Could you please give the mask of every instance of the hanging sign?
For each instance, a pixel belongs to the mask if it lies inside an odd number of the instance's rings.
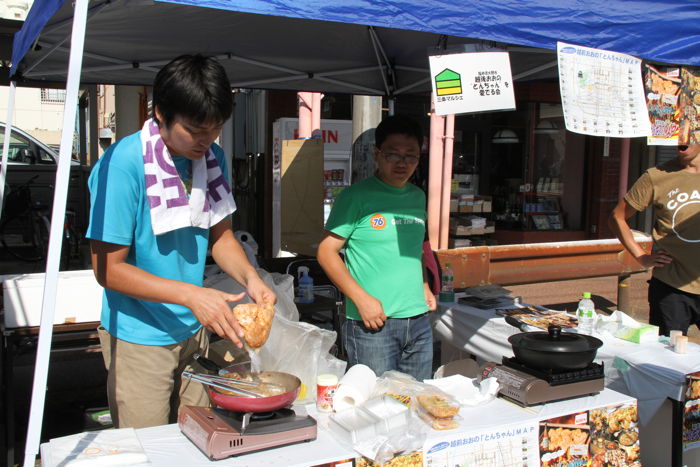
[[[560,90],[566,129],[573,132],[594,136],[629,138],[633,137],[648,136],[651,132],[641,73],[641,60],[629,55],[557,42]]]
[[[651,134],[647,139],[647,145],[659,145],[674,146],[678,145],[679,125],[679,115],[680,71],[679,67],[657,67],[646,64],[644,83],[651,127]]]
[[[432,87],[435,98],[435,110],[438,115],[442,115],[501,110],[515,110],[515,102],[509,56],[507,52],[478,52],[429,56]]]
[[[678,144],[683,145],[696,144],[700,144],[700,67],[681,67],[681,89],[679,101],[679,128]]]

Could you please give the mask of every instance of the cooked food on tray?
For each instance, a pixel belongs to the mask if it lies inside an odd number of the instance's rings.
[[[638,440],[639,436],[637,431],[630,430],[621,432],[618,436],[618,441],[620,445],[627,446],[631,446]]]
[[[586,444],[588,438],[588,434],[586,431],[579,429],[557,428],[549,428],[548,433],[549,444],[548,451],[555,451],[561,449],[567,452],[571,445],[579,445]]]
[[[233,309],[234,315],[244,330],[244,337],[248,346],[252,348],[260,348],[268,339],[274,314],[274,307],[270,302],[266,302],[262,307],[254,303],[249,303],[236,305]]]
[[[439,395],[420,395],[416,397],[419,407],[416,413],[435,430],[447,430],[456,428],[460,425],[453,417],[458,413],[460,407],[452,404],[445,398]]]
[[[576,327],[578,322],[576,318],[568,315],[564,312],[560,311],[550,310],[540,306],[532,305],[528,305],[521,308],[509,308],[496,310],[497,313],[504,316],[512,316],[529,325],[544,329],[546,329],[551,325],[555,325],[566,328]]]
[[[448,402],[444,397],[437,395],[426,395],[424,396],[417,396],[418,401],[420,404],[427,412],[436,417],[443,418],[455,416],[460,409],[451,405]]]

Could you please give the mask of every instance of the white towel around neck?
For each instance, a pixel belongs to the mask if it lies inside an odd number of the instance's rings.
[[[145,122],[140,134],[143,154],[146,192],[150,208],[151,221],[154,234],[159,235],[178,229],[191,226],[208,229],[235,211],[236,207],[229,185],[224,176],[212,150],[208,149],[205,157],[192,161],[192,186],[189,199],[168,149],[160,135],[159,128],[152,118]]]

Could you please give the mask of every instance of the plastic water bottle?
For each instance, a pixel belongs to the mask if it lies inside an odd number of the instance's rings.
[[[313,284],[314,286],[313,278],[309,274],[309,268],[304,266],[298,268],[299,278],[298,276],[297,301],[299,303],[311,303],[314,301]]]
[[[450,263],[446,263],[444,267],[441,272],[441,289],[439,295],[439,302],[453,303],[455,301],[454,288],[454,274],[450,266]]]
[[[578,333],[591,335],[593,331],[597,315],[596,315],[594,303],[591,299],[591,292],[583,292],[583,297],[578,304],[576,315],[578,319]]]

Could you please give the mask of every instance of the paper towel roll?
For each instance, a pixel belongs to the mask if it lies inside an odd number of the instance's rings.
[[[361,405],[364,401],[368,399],[376,383],[376,374],[367,366],[362,364],[358,364],[351,367],[347,372],[340,380],[333,398],[333,407],[336,413]]]

